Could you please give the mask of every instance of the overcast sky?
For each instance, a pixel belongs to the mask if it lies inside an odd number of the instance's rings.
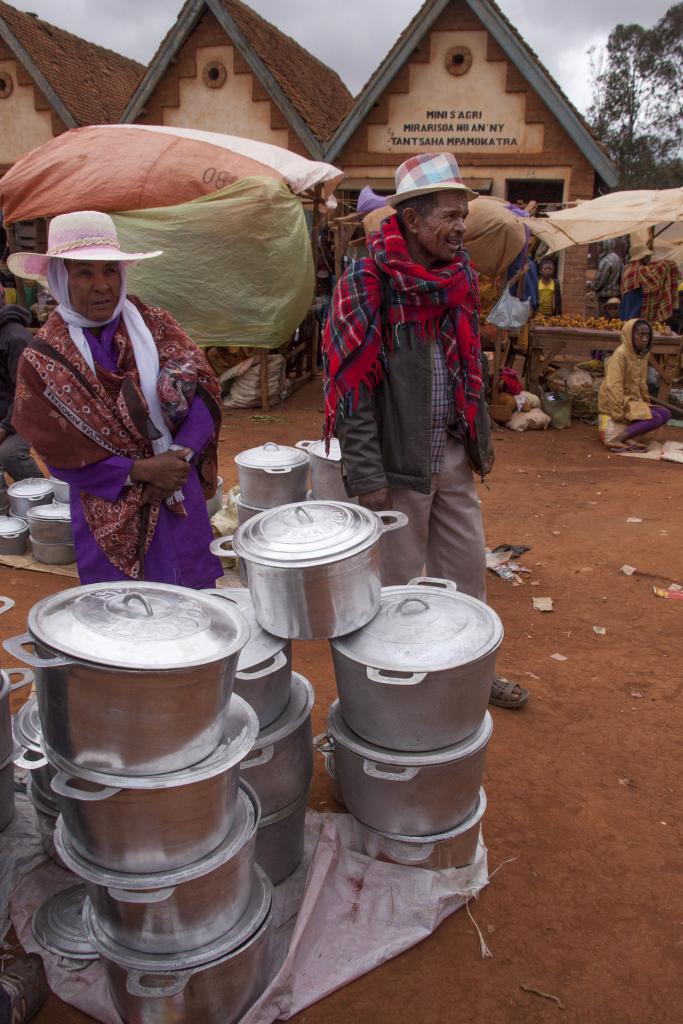
[[[250,5],[339,73],[352,92],[356,94],[421,5],[421,0],[250,0]],[[649,27],[664,14],[674,0],[650,0],[643,9],[642,0],[548,0],[529,4],[529,0],[498,0],[499,4],[580,110],[585,110],[590,100],[590,77],[586,52],[591,45],[602,45],[617,22],[638,22]],[[14,0],[13,6],[37,13],[40,17],[85,38],[147,63],[183,5],[181,0]]]

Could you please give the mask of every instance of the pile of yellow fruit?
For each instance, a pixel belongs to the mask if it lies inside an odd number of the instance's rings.
[[[624,322],[619,319],[609,319],[605,317],[585,317],[580,315],[548,316],[537,314],[533,321],[534,326],[541,327],[560,327],[574,329],[617,331],[622,329]],[[653,326],[654,333],[660,335],[673,335],[672,331],[667,325],[656,322]]]

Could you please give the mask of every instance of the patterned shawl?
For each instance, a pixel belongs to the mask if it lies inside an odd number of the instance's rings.
[[[323,356],[325,403],[325,438],[331,438],[338,417],[351,414],[357,405],[359,389],[362,383],[372,392],[382,380],[389,367],[389,358],[398,342],[398,327],[403,324],[412,324],[423,343],[438,340],[442,343],[453,389],[457,418],[474,438],[474,422],[482,387],[479,329],[479,292],[477,275],[470,266],[468,255],[463,251],[452,264],[430,270],[412,261],[395,215],[381,223],[379,231],[371,234],[367,240],[371,258],[360,260],[341,277],[334,294],[332,307],[323,339]],[[386,325],[382,323],[383,277],[390,286]]]
[[[153,456],[152,441],[160,435],[152,423],[142,394],[132,346],[122,321],[113,339],[119,351],[119,375],[100,369],[97,375],[92,372],[78,351],[61,316],[54,312],[20,358],[12,424],[50,465],[67,469],[81,468],[115,455],[135,460]],[[149,549],[159,517],[159,502],[142,505],[142,483],[132,483],[114,503],[83,492],[81,497],[85,518],[95,540],[111,563],[132,579],[143,579],[144,554]],[[213,441],[207,446],[196,465],[205,494],[214,494],[217,480],[217,443],[221,420],[220,387],[201,350],[197,348],[169,313],[131,299],[140,311],[158,349],[161,370],[174,361],[195,367],[198,393],[212,414],[215,429]]]
[[[640,316],[651,324],[656,322],[663,323],[671,317],[677,303],[677,290],[681,275],[676,264],[673,260],[663,259],[646,265],[638,261],[629,262],[624,269],[621,286],[622,295],[641,287],[643,291],[643,301]]]

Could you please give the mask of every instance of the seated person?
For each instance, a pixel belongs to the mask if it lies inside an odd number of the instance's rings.
[[[647,382],[648,355],[652,344],[652,328],[645,319],[629,320],[621,331],[622,342],[607,362],[605,377],[600,389],[598,403],[599,416],[598,425],[601,440],[612,451],[631,451],[646,450],[647,446],[633,439],[666,424],[672,413],[663,407],[651,406]]]
[[[549,258],[544,258],[540,265],[540,275],[537,286],[538,292],[537,312],[541,315],[548,316],[562,316],[562,301],[560,284],[556,274],[555,262]]]

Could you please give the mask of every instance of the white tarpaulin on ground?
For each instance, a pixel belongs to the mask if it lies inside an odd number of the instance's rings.
[[[548,244],[551,252],[556,252],[577,244],[587,244],[627,234],[653,225],[683,221],[683,187],[664,190],[639,190],[615,192],[554,213],[545,218],[531,218],[526,222],[535,234]]]

